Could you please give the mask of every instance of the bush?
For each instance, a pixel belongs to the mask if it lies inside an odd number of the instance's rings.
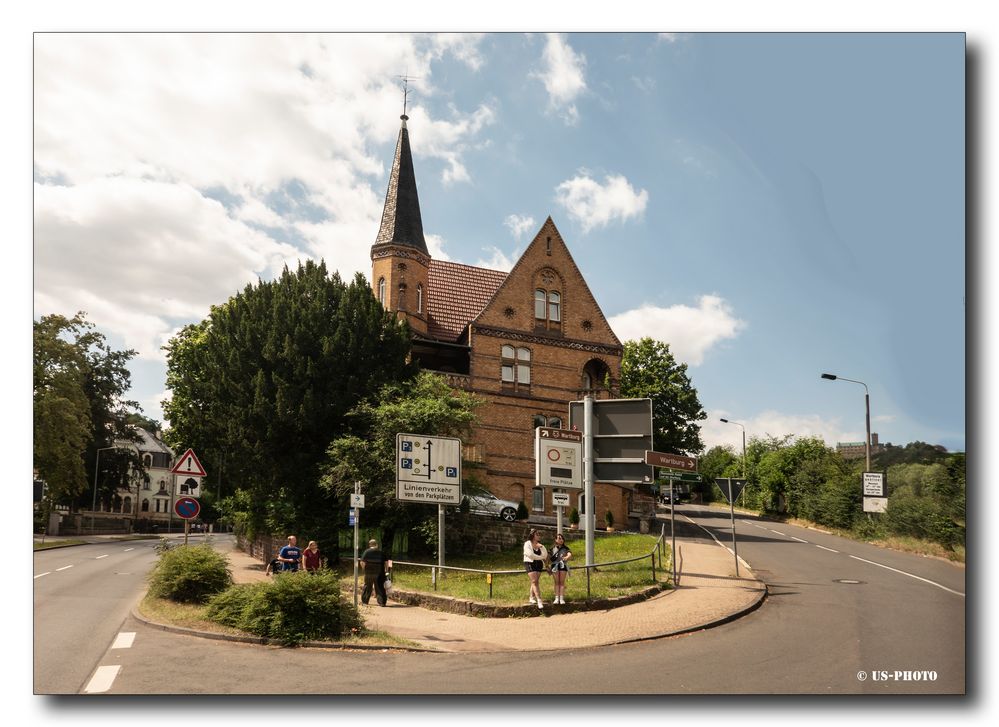
[[[211,599],[207,611],[208,618],[220,624],[232,627],[263,637],[275,639],[286,645],[295,645],[307,640],[339,639],[362,627],[360,616],[352,604],[342,598],[339,577],[334,571],[322,571],[314,575],[302,573],[281,573],[271,581],[233,587]]]
[[[940,503],[929,498],[910,495],[890,496],[885,518],[888,529],[898,535],[906,535],[934,541],[949,548],[965,544],[965,529],[953,521]]]
[[[523,501],[518,503],[517,516],[517,520],[524,520],[528,519],[529,515],[527,508]]]
[[[614,523],[614,516],[612,511],[608,509],[605,514],[604,518],[607,528],[613,527]]]
[[[223,591],[232,585],[232,576],[228,566],[228,559],[207,545],[197,545],[172,548],[161,553],[158,561],[149,577],[151,594],[155,596],[181,602],[196,603],[204,603],[212,596]]]
[[[578,525],[580,521],[580,517],[579,512],[577,508],[573,507],[570,511],[569,516],[569,521],[571,525]]]

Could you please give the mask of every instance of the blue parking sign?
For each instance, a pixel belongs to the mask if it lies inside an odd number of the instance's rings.
[[[401,450],[407,452],[412,451],[412,442],[408,441],[401,441]]]
[[[446,467],[446,477],[453,478],[457,477],[457,468],[453,467]]]
[[[406,458],[401,459],[401,467],[404,469],[412,469],[412,459]]]

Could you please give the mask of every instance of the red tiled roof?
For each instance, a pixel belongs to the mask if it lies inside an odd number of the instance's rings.
[[[481,312],[508,276],[505,272],[432,259],[429,266],[428,283],[428,314],[429,318],[428,333],[432,339],[452,342],[458,339],[472,320]]]

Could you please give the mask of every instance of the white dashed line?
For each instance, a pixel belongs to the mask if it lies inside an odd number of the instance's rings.
[[[36,579],[50,574],[52,572],[45,572],[34,576],[34,579]]]
[[[818,545],[816,543],[816,547],[835,553],[839,553],[839,551],[823,546],[819,545]]]
[[[794,540],[799,542],[808,544],[808,541],[792,536],[787,536]]]
[[[135,549],[131,547],[129,548],[125,548],[123,552],[128,552],[133,550]]]
[[[788,537],[783,533],[775,530],[770,529],[770,532],[784,537]]]
[[[84,690],[85,693],[102,693],[108,691],[111,687],[120,669],[120,665],[98,667],[90,681]]]
[[[100,559],[108,557],[108,554],[104,554],[104,555],[97,556],[96,559]]]
[[[73,567],[73,565],[67,565],[56,569],[57,572],[65,570]]]
[[[120,632],[117,636],[115,641],[111,647],[111,649],[115,649],[130,648],[132,645],[137,632]]]
[[[881,564],[873,561],[867,560],[850,554],[851,558],[880,567],[928,583],[944,590],[955,594],[964,597],[965,594],[948,588],[940,584],[922,577]]]

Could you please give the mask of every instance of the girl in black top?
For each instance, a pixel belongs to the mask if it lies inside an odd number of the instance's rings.
[[[551,569],[554,580],[554,604],[565,604],[564,597],[565,581],[568,575],[569,568],[567,561],[572,558],[572,553],[565,544],[564,537],[561,533],[557,533],[550,553]]]

